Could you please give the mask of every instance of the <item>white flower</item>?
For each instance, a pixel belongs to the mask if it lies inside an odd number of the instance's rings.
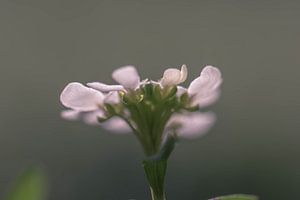
[[[166,70],[164,72],[162,79],[161,78],[160,82],[163,87],[170,86],[174,86],[184,82],[187,78],[187,74],[188,74],[186,65],[182,65],[181,70],[179,70],[175,68],[169,68]]]
[[[60,100],[63,105],[68,108],[82,112],[93,111],[101,109],[104,103],[116,104],[120,102],[118,92],[114,91],[107,93],[103,93],[99,91],[92,88],[87,87],[80,83],[74,82],[72,82],[67,85],[62,92],[60,96]]]
[[[105,103],[116,104],[120,102],[118,93],[114,91],[104,94],[97,90],[87,87],[80,83],[72,82],[67,85],[64,89],[61,94],[60,99],[62,103],[65,107],[69,108],[69,110],[62,111],[61,116],[65,119],[74,121],[77,120],[81,120],[87,124],[92,125],[99,125],[98,117],[103,118],[105,117],[105,113],[103,109],[103,104]],[[103,127],[110,130],[120,132],[128,132],[129,126],[121,119],[117,117],[113,117],[106,122],[102,124]]]
[[[191,106],[198,106],[202,108],[211,105],[217,101],[220,95],[220,88],[222,81],[221,71],[217,68],[212,66],[205,66],[201,72],[200,76],[193,80],[190,85],[187,89],[183,87],[177,85],[177,96],[181,96],[182,94],[187,93],[191,99]],[[202,135],[208,131],[212,126],[215,122],[215,115],[209,112],[205,113],[199,113],[201,112],[193,113],[189,113],[177,113],[172,116],[169,121],[167,127],[166,131],[171,127],[177,127],[176,131],[177,131],[178,136],[186,138],[193,138]]]
[[[103,128],[117,132],[129,132],[130,128],[134,129],[142,129],[133,131],[144,131],[140,126],[144,126],[149,116],[143,116],[143,112],[131,119],[131,109],[138,109],[132,111],[135,115],[142,110],[155,110],[155,106],[161,103],[154,98],[170,98],[170,102],[175,100],[163,94],[171,90],[165,90],[164,87],[176,86],[177,90],[175,102],[161,106],[155,112],[156,117],[168,116],[168,111],[170,118],[162,120],[165,126],[165,131],[176,130],[178,137],[193,138],[199,136],[208,131],[215,121],[215,115],[209,112],[204,113],[196,112],[190,112],[189,108],[197,106],[201,108],[208,106],[216,102],[220,95],[220,88],[222,81],[221,71],[213,66],[208,66],[204,67],[199,77],[192,81],[187,89],[179,85],[187,79],[187,69],[186,65],[182,65],[181,70],[170,68],[165,70],[162,78],[158,82],[146,79],[142,81],[136,69],[132,66],[125,66],[118,69],[112,73],[112,78],[121,85],[109,85],[98,82],[91,82],[84,86],[83,84],[75,82],[68,84],[62,92],[60,99],[63,105],[71,110],[62,111],[61,116],[66,119],[71,120],[81,120],[88,124],[93,125],[101,124]],[[99,124],[99,118],[106,118],[107,105],[111,105],[115,109],[121,109],[122,113],[117,115],[113,113],[108,116],[111,119]],[[125,97],[139,106],[138,108],[127,107],[126,103],[120,100],[120,90]],[[143,88],[147,84],[154,90],[145,96]],[[183,94],[187,94],[188,99],[186,102],[180,98]],[[170,105],[176,106],[177,110],[167,107]],[[162,103],[167,102],[169,99],[163,99]],[[146,106],[141,109],[140,106]],[[154,96],[146,96],[150,94]],[[141,98],[135,99],[137,96]]]
[[[192,81],[190,85],[187,90],[188,95],[192,98],[191,99],[192,106],[196,106],[196,105],[202,108],[210,105],[216,102],[218,99],[220,95],[220,87],[222,82],[222,78],[220,70],[218,68],[211,66],[207,66],[205,67],[204,67],[199,77]]]
[[[105,118],[105,114],[103,110],[103,103],[116,104],[120,103],[118,91],[125,91],[138,89],[140,85],[145,84],[148,80],[140,81],[140,77],[137,71],[134,66],[125,66],[115,70],[112,74],[112,78],[121,85],[109,85],[99,82],[93,82],[87,83],[87,87],[80,83],[74,82],[68,84],[62,92],[60,99],[62,103],[65,107],[70,108],[70,110],[66,110],[61,113],[61,115],[64,119],[71,120],[81,120],[87,124],[92,125],[99,125],[98,117]],[[105,129],[110,130],[116,132],[129,132],[129,128],[128,124],[118,117],[114,117],[101,124]]]

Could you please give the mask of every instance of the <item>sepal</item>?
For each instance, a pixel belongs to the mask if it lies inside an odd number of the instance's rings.
[[[177,87],[175,86],[170,86],[168,87],[163,89],[162,92],[163,94],[162,95],[163,99],[167,99],[171,98],[175,96],[177,92]]]

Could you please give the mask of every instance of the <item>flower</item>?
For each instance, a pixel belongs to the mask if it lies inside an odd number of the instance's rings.
[[[69,109],[61,113],[62,117],[69,120],[81,120],[88,124],[93,125],[99,124],[106,129],[118,132],[130,132],[131,129],[141,143],[147,155],[152,155],[158,151],[166,135],[171,134],[175,134],[179,137],[186,138],[194,138],[203,134],[208,131],[215,121],[215,115],[210,112],[199,112],[199,109],[214,104],[220,95],[220,88],[222,81],[221,71],[213,66],[208,66],[204,67],[200,74],[196,79],[192,81],[187,89],[179,85],[187,79],[187,69],[186,65],[182,65],[181,70],[173,68],[169,68],[164,71],[162,78],[158,81],[154,81],[146,79],[142,81],[135,67],[131,66],[125,66],[113,71],[112,78],[120,85],[109,85],[99,82],[90,82],[85,85],[75,82],[69,83],[64,89],[61,94],[60,99],[63,105]]]
[[[211,66],[206,66],[202,71],[199,77],[192,81],[190,85],[187,90],[187,91],[189,95],[192,99],[192,103],[193,105],[197,105],[200,107],[205,107],[210,105],[216,102],[218,99],[220,95],[220,87],[222,82],[222,78],[220,70],[215,67]]]
[[[80,83],[72,82],[67,85],[62,92],[60,96],[60,100],[63,105],[70,109],[62,111],[61,116],[62,118],[73,121],[77,120],[81,120],[90,125],[98,125],[99,123],[98,118],[105,117],[105,112],[102,107],[103,107],[104,103],[108,103],[115,104],[119,103],[119,98],[118,93],[113,91],[106,94],[94,89],[85,86]],[[109,130],[116,132],[128,132],[128,125],[122,120],[118,118],[114,118],[109,120],[114,122],[114,126],[111,126],[112,122],[107,122],[103,124],[103,127]]]

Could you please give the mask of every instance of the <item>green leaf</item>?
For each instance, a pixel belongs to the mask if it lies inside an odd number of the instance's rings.
[[[46,198],[46,193],[47,189],[46,178],[44,174],[41,169],[37,168],[31,168],[27,170],[17,179],[17,180],[14,186],[8,196],[7,200],[45,200]]]
[[[177,138],[175,134],[170,134],[167,138],[165,142],[157,155],[153,156],[152,159],[161,160],[168,160],[168,159],[170,156],[173,150],[174,150],[175,144],[177,142]],[[149,159],[151,159],[150,157]]]
[[[211,200],[258,200],[258,197],[257,197],[253,195],[236,194],[235,194],[234,195],[230,195],[218,197],[210,199]]]

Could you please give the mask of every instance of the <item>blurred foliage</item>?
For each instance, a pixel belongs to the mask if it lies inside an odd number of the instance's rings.
[[[7,197],[6,200],[46,200],[47,192],[47,182],[46,177],[43,171],[39,168],[28,168],[30,169],[26,169],[16,181],[16,182],[8,195],[8,199]]]
[[[17,180],[7,197],[6,200],[46,200],[47,198],[47,190],[48,186],[47,183],[47,179],[45,173],[39,168],[33,167],[35,168],[30,168],[25,170]],[[212,200],[258,200],[258,197],[252,195],[236,194],[234,195],[230,195],[209,199]],[[153,162],[147,161],[150,163],[143,163],[146,164],[146,168],[150,167],[149,164],[154,164],[154,159]],[[166,167],[165,166],[164,163],[162,169]],[[148,178],[148,181],[153,180]],[[151,173],[149,174],[145,173],[149,176]],[[161,170],[159,167],[159,171]]]
[[[258,200],[258,197],[251,195],[236,194],[235,195],[231,195],[219,197],[217,197],[209,200]]]

